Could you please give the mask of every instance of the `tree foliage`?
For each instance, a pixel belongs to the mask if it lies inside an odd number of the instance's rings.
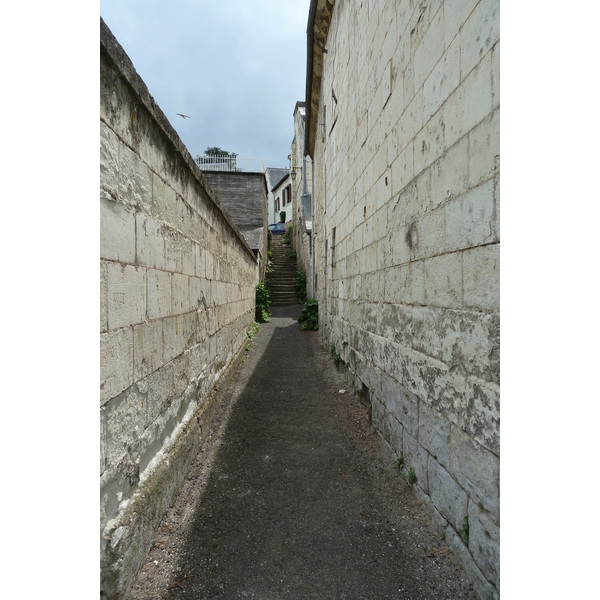
[[[238,155],[233,152],[229,152],[218,147],[207,147],[204,153],[205,156],[228,157],[235,157]]]

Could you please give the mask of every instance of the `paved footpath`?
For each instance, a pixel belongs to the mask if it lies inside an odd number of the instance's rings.
[[[330,355],[319,346],[318,332],[301,332],[297,320],[301,306],[274,307],[271,322],[263,324],[225,391],[221,415],[216,418],[210,445],[202,449],[175,504],[165,518],[132,591],[131,599],[187,598],[324,599],[432,599],[477,598],[468,579],[395,468],[394,456],[369,424],[369,412],[345,386],[344,374],[336,369]]]

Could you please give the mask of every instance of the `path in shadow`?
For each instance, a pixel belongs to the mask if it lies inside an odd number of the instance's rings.
[[[350,401],[338,394],[341,380],[329,357],[318,345],[318,333],[301,331],[296,321],[300,306],[274,308],[272,321],[261,329],[237,385],[236,398],[209,475],[195,503],[172,580],[180,582],[159,597],[164,598],[342,599],[428,598],[477,598],[455,562],[449,561],[442,582],[439,569],[415,537],[415,527],[407,526],[389,504],[401,504],[410,493],[407,486],[394,498],[384,494],[374,466],[378,459],[355,444],[357,437],[348,430]],[[427,548],[443,548],[439,539],[428,529]],[[366,412],[354,397],[354,415],[365,423]]]

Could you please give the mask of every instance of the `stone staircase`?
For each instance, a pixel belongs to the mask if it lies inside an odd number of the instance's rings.
[[[297,266],[295,260],[289,258],[288,253],[292,246],[282,244],[282,235],[273,235],[271,244],[272,258],[271,260],[273,271],[267,274],[267,278],[270,282],[272,305],[283,305],[298,304],[299,302],[295,294],[295,279]]]

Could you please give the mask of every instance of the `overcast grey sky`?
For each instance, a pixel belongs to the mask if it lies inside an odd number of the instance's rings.
[[[293,135],[293,112],[296,101],[305,101],[306,33],[310,0],[228,0],[224,2],[210,0],[100,0],[100,15],[124,49],[154,98],[194,157],[210,146],[217,146],[246,158],[261,158],[265,167],[287,167]],[[190,115],[191,119],[183,119],[175,113]]]

